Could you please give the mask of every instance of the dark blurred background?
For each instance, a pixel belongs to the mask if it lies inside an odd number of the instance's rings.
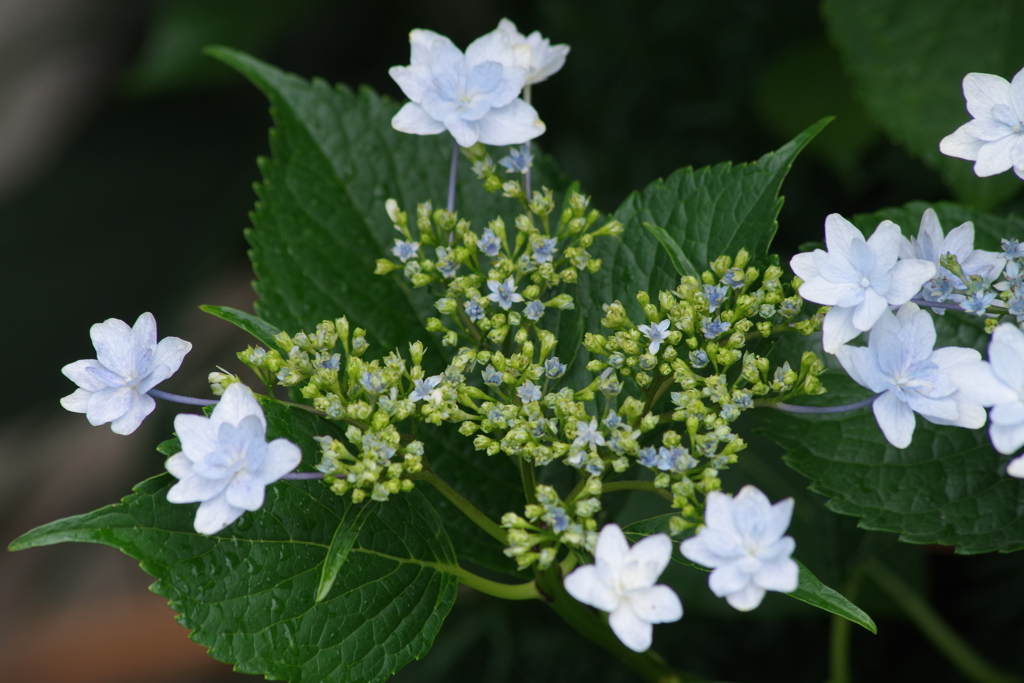
[[[815,0],[622,1],[608,0],[405,0],[373,3],[317,0],[0,0],[0,312],[5,325],[0,344],[9,390],[0,397],[0,540],[5,544],[33,526],[116,501],[133,483],[163,469],[154,445],[169,434],[174,410],[164,406],[131,437],[118,437],[60,409],[58,399],[74,389],[59,367],[93,355],[88,326],[112,316],[131,322],[143,311],[155,312],[161,333],[191,340],[195,347],[168,390],[203,395],[206,374],[218,364],[237,369],[233,353],[248,343],[229,326],[196,311],[203,302],[251,309],[253,297],[243,234],[270,122],[264,98],[230,70],[199,52],[213,42],[243,49],[297,74],[376,89],[401,100],[386,68],[408,62],[407,30],[423,26],[447,35],[463,47],[507,16],[525,33],[535,30],[573,48],[563,71],[534,89],[534,102],[549,130],[538,142],[603,210],[613,211],[627,194],[680,167],[756,160],[826,114],[839,117],[798,161],[786,184],[777,250],[785,254],[820,236],[825,214],[870,211],[916,199],[949,198],[939,177],[885,139],[860,108],[826,35]],[[125,683],[259,680],[234,673],[189,642],[162,599],[147,592],[148,576],[109,547],[66,545],[0,556],[0,682]],[[508,605],[466,592],[443,630],[434,653],[399,675],[402,681],[442,681],[454,676],[481,681],[628,681],[630,673],[563,628],[540,605]],[[828,620],[810,610],[777,609],[758,616],[687,603],[687,615],[678,627],[659,627],[656,644],[679,665],[735,681],[818,681],[827,679]],[[1024,571],[1017,556],[963,558],[903,545],[893,552],[956,629],[1001,666],[1020,666],[1021,614],[999,593],[962,595],[961,587]],[[962,680],[884,598],[865,589],[881,628],[877,638],[857,629],[853,639],[854,677],[882,680]],[[865,541],[851,520],[837,520],[835,533],[855,544]],[[893,540],[876,534],[870,542],[885,546]]]

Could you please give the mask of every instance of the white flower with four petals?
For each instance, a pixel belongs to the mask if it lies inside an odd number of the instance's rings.
[[[652,645],[653,624],[678,621],[683,615],[683,607],[676,593],[668,586],[655,583],[670,561],[673,543],[666,534],[655,534],[642,539],[631,548],[620,528],[614,524],[606,524],[600,532],[594,554],[595,564],[578,567],[563,580],[567,592],[578,601],[609,613],[608,623],[615,634],[627,647],[637,652],[646,651]]]
[[[97,426],[110,422],[113,433],[125,435],[132,433],[155,408],[155,400],[146,393],[174,374],[191,347],[191,343],[175,337],[168,337],[158,342],[155,317],[149,312],[141,314],[132,328],[120,320],[112,318],[91,327],[90,334],[98,358],[77,361],[63,367],[61,372],[79,386],[75,392],[61,399],[61,405],[70,412],[85,413],[90,424]]]

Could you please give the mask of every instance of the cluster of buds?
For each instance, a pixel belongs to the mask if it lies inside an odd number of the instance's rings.
[[[504,553],[516,561],[517,567],[521,570],[536,564],[539,569],[544,570],[551,566],[557,558],[562,544],[574,549],[593,553],[597,542],[597,524],[593,516],[601,509],[600,495],[602,487],[600,478],[589,478],[569,502],[563,502],[554,488],[546,485],[536,486],[536,502],[525,506],[525,518],[509,511],[502,518],[502,526],[507,529],[508,545]]]
[[[571,190],[556,225],[552,219],[556,204],[553,193],[546,188],[534,193],[534,199],[527,201],[517,181],[509,181],[508,196],[520,199],[524,210],[514,220],[514,233],[500,216],[489,222],[479,235],[472,230],[468,222],[445,210],[434,210],[430,202],[418,204],[414,224],[393,198],[386,201],[385,210],[403,239],[396,238],[391,253],[398,260],[378,259],[376,274],[400,271],[415,288],[433,285],[442,291],[434,306],[444,318],[429,318],[427,331],[441,333],[444,345],[455,346],[461,341],[478,348],[501,344],[523,330],[535,329],[548,309],[566,310],[574,307],[572,296],[554,291],[566,283],[575,283],[583,270],[594,274],[602,265],[586,251],[596,236],[620,236],[623,227],[615,219],[596,227],[601,213],[589,208],[589,198]],[[425,252],[433,249],[433,259]]]
[[[376,501],[386,501],[390,495],[411,490],[415,483],[406,477],[423,469],[423,443],[414,440],[402,445],[401,436],[393,425],[388,424],[381,429],[374,429],[365,432],[350,424],[346,432],[346,438],[353,447],[354,453],[341,441],[329,436],[314,437],[321,444],[322,458],[317,468],[323,473],[333,492],[339,495],[351,494],[352,503],[361,503],[367,496]]]

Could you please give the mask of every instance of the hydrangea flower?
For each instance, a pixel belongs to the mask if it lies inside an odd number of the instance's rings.
[[[578,419],[576,423],[577,431],[577,435],[573,443],[573,447],[584,448],[588,446],[592,448],[606,444],[603,436],[600,432],[596,418],[592,418],[589,423]]]
[[[392,249],[392,254],[398,258],[404,263],[408,262],[411,259],[417,257],[420,244],[419,242],[412,242],[400,240],[395,238],[395,245]]]
[[[527,304],[524,310],[524,314],[530,321],[539,321],[545,312],[544,304],[538,300],[534,300]]]
[[[958,366],[976,364],[982,358],[976,350],[958,347],[949,347],[933,350],[936,338],[932,316],[912,303],[907,303],[894,315],[886,309],[871,330],[867,347],[841,346],[835,354],[853,381],[881,394],[873,404],[874,415],[886,439],[896,448],[905,448],[910,445],[915,427],[915,412],[934,423],[977,429],[985,423],[985,412],[979,402],[971,400],[962,392],[958,392],[950,374]]]
[[[963,89],[967,109],[973,119],[942,139],[939,147],[941,152],[949,156],[975,161],[974,172],[981,178],[1001,173],[1012,168],[1019,177],[1024,178],[1024,68],[1009,82],[1000,76],[978,73],[969,73],[963,79]]]
[[[464,309],[468,318],[472,321],[476,322],[482,319],[486,316],[482,306],[475,300],[468,300],[464,302]]]
[[[414,379],[414,390],[409,394],[409,399],[414,403],[424,399],[427,399],[437,386],[442,382],[442,375],[436,375],[423,379]]]
[[[557,246],[558,242],[557,238],[542,238],[534,244],[533,259],[539,264],[548,263],[552,262],[554,255],[557,251]]]
[[[522,402],[525,403],[539,401],[541,397],[541,388],[528,379],[527,381],[517,388],[517,395]]]
[[[521,294],[517,293],[514,279],[510,276],[502,283],[495,280],[488,280],[487,285],[491,292],[486,298],[496,303],[504,310],[509,310],[513,303],[520,302],[524,300]]]
[[[967,285],[958,277],[940,264],[940,259],[947,254],[954,255],[966,276],[978,275],[985,283],[995,280],[1006,264],[1006,259],[997,253],[974,249],[974,227],[972,222],[968,221],[953,229],[944,236],[936,211],[930,208],[923,213],[917,238],[900,237],[899,256],[903,259],[921,259],[936,264],[936,275],[916,296],[933,301],[950,300],[960,302],[964,301],[964,295],[949,293],[948,288],[965,289]]]
[[[667,340],[669,334],[668,330],[671,323],[669,319],[666,319],[654,325],[638,325],[637,329],[646,337],[651,341],[648,347],[649,353],[654,354],[658,353],[661,343]]]
[[[473,41],[464,54],[447,38],[429,30],[416,29],[410,33],[411,53],[410,66],[393,66],[388,73],[410,99],[392,119],[392,126],[398,131],[421,135],[436,134],[448,130],[460,146],[469,147],[478,142],[491,145],[517,145],[541,135],[546,130],[534,108],[519,98],[531,61],[530,48],[525,45],[513,46],[507,33],[497,29]]]
[[[246,511],[255,511],[263,505],[266,487],[298,466],[301,460],[301,452],[298,446],[283,438],[266,443],[266,419],[262,409],[248,388],[236,382],[229,386],[209,418],[192,414],[179,414],[173,423],[183,450],[167,459],[166,466],[171,475],[180,480],[166,494],[171,503],[200,503],[194,522],[196,532],[207,535],[216,534],[238,519]]]
[[[1024,445],[1024,332],[1012,324],[1005,323],[998,326],[992,335],[988,350],[988,361],[981,360],[960,366],[952,371],[952,379],[961,394],[983,406],[991,406],[989,433],[993,445],[1001,454],[1012,454]],[[1024,478],[1024,458],[1018,457],[1009,464],[1008,473],[1012,476]]]
[[[528,144],[523,145],[509,148],[509,155],[500,159],[498,163],[510,173],[519,173],[526,174],[532,166],[533,161],[533,157]]]
[[[725,598],[730,605],[739,611],[749,611],[759,606],[767,590],[789,593],[797,589],[799,577],[799,567],[791,557],[796,542],[789,536],[783,536],[792,518],[793,498],[787,498],[773,505],[761,491],[752,485],[746,485],[733,497],[720,491],[711,491],[706,498],[705,524],[695,536],[683,541],[679,550],[687,559],[713,569],[709,577],[709,587],[716,596]]]
[[[501,242],[491,228],[486,228],[483,232],[481,237],[477,241],[478,248],[486,255],[492,258],[497,256],[501,248]]]
[[[146,312],[139,316],[133,327],[120,320],[112,318],[91,327],[90,335],[97,354],[97,359],[78,360],[63,367],[61,372],[79,386],[76,391],[61,399],[61,405],[70,412],[85,413],[90,424],[96,426],[110,422],[113,433],[125,435],[132,433],[155,408],[155,400],[146,393],[175,373],[192,344],[176,337],[168,337],[157,342],[156,320],[151,313]]]
[[[609,613],[608,623],[612,630],[624,645],[636,652],[643,652],[650,648],[653,635],[653,624],[678,621],[683,615],[683,605],[676,594],[669,586],[654,583],[669,564],[673,544],[667,534],[655,534],[642,539],[631,548],[621,529],[616,524],[607,524],[601,530],[594,553],[595,564],[578,567],[563,580],[567,592],[578,601]]]
[[[557,357],[550,357],[544,363],[544,371],[546,376],[551,379],[557,379],[565,373],[566,369],[565,364],[561,363]]]
[[[899,260],[899,250],[902,237],[899,227],[890,221],[882,221],[867,241],[854,225],[837,214],[826,217],[825,229],[826,251],[817,249],[812,253],[797,254],[790,262],[791,268],[805,282],[800,286],[799,295],[807,300],[832,307],[825,316],[822,327],[824,351],[834,353],[843,344],[871,328],[889,305],[899,306],[909,301],[936,272],[936,264],[915,258]]]
[[[525,85],[530,85],[544,81],[563,67],[571,47],[565,44],[551,45],[549,39],[545,38],[537,31],[532,32],[529,36],[524,36],[519,32],[515,23],[504,17],[498,24],[498,30],[504,32],[509,38],[512,46],[529,45],[531,54]]]

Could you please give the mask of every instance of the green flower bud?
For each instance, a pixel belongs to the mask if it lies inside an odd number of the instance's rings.
[[[396,270],[400,270],[404,267],[385,258],[377,259],[374,274],[379,275],[386,275]]]

